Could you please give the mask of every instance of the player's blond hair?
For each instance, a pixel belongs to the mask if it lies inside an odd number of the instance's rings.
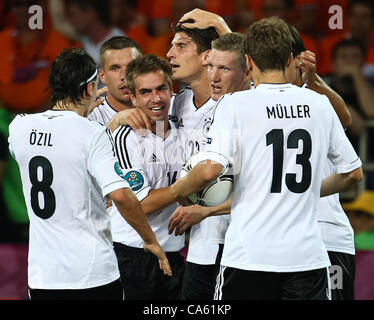
[[[242,43],[243,41],[243,36],[241,33],[233,32],[234,33],[229,33],[213,41],[212,42],[212,49],[215,49],[221,51],[235,52],[237,55],[237,59],[236,59],[239,66],[245,71],[247,68],[246,64],[245,55],[243,51]]]

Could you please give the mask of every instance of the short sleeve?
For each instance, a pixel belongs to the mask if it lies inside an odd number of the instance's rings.
[[[129,126],[122,126],[112,133],[116,153],[126,181],[128,182],[132,190],[136,195],[139,201],[143,200],[148,194],[151,189],[150,183],[148,178],[145,160],[143,144],[141,139]]]
[[[130,188],[129,184],[125,181],[124,175],[115,156],[113,145],[106,129],[104,128],[98,128],[91,141],[88,147],[88,170],[95,179],[102,190],[103,196],[107,195],[111,192],[121,188]]]

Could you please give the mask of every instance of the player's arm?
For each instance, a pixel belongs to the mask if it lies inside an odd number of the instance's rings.
[[[362,167],[360,167],[348,173],[342,174],[333,173],[322,181],[321,190],[321,197],[329,196],[330,195],[348,190],[348,189],[362,180],[363,176]]]
[[[172,196],[170,192],[168,187],[164,187],[166,188],[155,189],[157,190],[151,190],[148,194],[148,196],[143,199],[140,203],[143,210],[145,214],[149,214],[158,210],[163,209],[176,202],[175,198]]]
[[[318,93],[326,95],[338,116],[340,121],[344,128],[347,128],[351,124],[352,118],[349,110],[347,106],[341,96],[330,87],[327,84],[316,72],[316,57],[314,53],[310,51],[305,51],[300,54],[300,67],[303,73],[303,81],[308,83],[308,88]]]
[[[97,182],[101,188],[104,197],[110,197],[115,203],[120,213],[133,228],[137,231],[144,241],[144,248],[150,251],[158,257],[161,268],[165,274],[171,275],[171,271],[169,263],[163,250],[157,241],[156,237],[148,223],[144,214],[136,197],[130,188],[129,183],[124,180],[123,174],[118,165],[115,155],[111,137],[108,129],[104,130],[101,126],[97,125],[97,128],[92,130],[91,141],[88,142],[88,150],[87,169]],[[92,127],[96,126],[93,122]]]
[[[147,129],[151,131],[151,127],[150,120],[146,114],[142,110],[135,108],[124,110],[117,113],[107,125],[109,129],[113,132],[121,125],[127,125],[131,127],[135,131],[142,129]]]
[[[181,203],[185,203],[185,198],[189,195],[193,193],[201,190],[214,180],[218,178],[222,172],[223,166],[215,161],[208,160],[201,163],[197,164],[187,175],[179,179],[172,185],[169,188],[171,194],[175,200]]]
[[[167,258],[165,253],[162,248],[159,244],[154,233],[149,224],[146,218],[136,197],[130,188],[122,188],[111,192],[109,195],[116,205],[119,211],[124,218],[131,226],[140,235],[144,242],[144,248],[152,253],[157,256],[159,261],[160,267],[163,270],[164,274],[171,276],[172,275],[170,266]]]
[[[181,235],[191,226],[199,223],[206,218],[210,216],[215,216],[219,215],[230,214],[231,208],[232,196],[223,203],[217,206],[213,207],[204,207],[199,205],[195,205],[184,207],[178,207],[172,216],[169,222],[168,227],[168,231],[171,235],[175,229],[175,235]]]
[[[192,177],[186,181],[184,177],[177,180],[172,186],[158,189],[150,190],[148,194],[141,202],[141,206],[145,214],[149,214],[155,211],[165,208],[170,205],[178,201],[183,204],[190,204],[190,202],[185,200],[186,196],[194,192],[187,193],[190,191],[185,192],[185,190],[191,190],[188,188],[186,189],[188,182],[193,184],[192,188],[200,188],[196,190],[196,192],[204,188],[211,181],[215,179],[207,180],[206,184],[201,184],[202,180],[200,176],[202,170],[198,170],[196,174],[198,178]],[[191,171],[189,174],[195,175],[195,173]],[[174,193],[172,190],[174,187]],[[219,174],[221,172],[220,168]],[[219,165],[221,168],[223,167]],[[184,180],[181,182],[179,181]]]
[[[222,36],[228,33],[231,33],[231,30],[226,23],[222,17],[214,13],[206,11],[197,8],[191,11],[190,11],[183,15],[181,19],[179,20],[178,25],[181,24],[187,28],[193,29],[191,28],[205,29],[210,27],[214,27],[219,35]]]

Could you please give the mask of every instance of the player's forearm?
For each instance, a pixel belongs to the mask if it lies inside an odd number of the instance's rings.
[[[121,189],[122,194],[118,192],[112,192],[110,195],[112,199],[115,203],[120,213],[123,217],[130,225],[141,237],[145,243],[150,244],[157,242],[156,237],[148,222],[144,213],[134,193],[129,189]]]
[[[218,20],[214,21],[214,27],[221,38],[224,35],[232,32],[231,30],[226,23],[222,17],[217,17],[217,19]]]
[[[193,193],[201,190],[220,175],[222,170],[222,166],[218,164],[198,164],[185,176],[182,178],[177,180],[170,188],[171,193],[175,199],[183,197],[184,198]]]
[[[149,192],[148,196],[141,201],[141,206],[143,210],[146,215],[161,209],[163,209],[176,202],[175,198],[171,195],[169,188],[160,188],[162,189],[152,190]]]
[[[327,85],[325,81],[317,74],[308,81],[308,87],[316,92],[327,96],[330,102],[339,118],[340,122],[341,122],[343,127],[346,128],[350,125],[352,120],[351,115],[344,101],[340,95]]]
[[[231,209],[232,197],[231,195],[230,198],[223,203],[217,206],[213,207],[207,207],[210,209],[209,214],[209,216],[216,216],[220,215],[229,214],[231,213]]]
[[[341,174],[333,173],[322,181],[320,197],[325,197],[337,193],[345,191],[357,183],[362,180],[363,175],[361,166],[360,168],[356,169],[351,172],[345,174]]]

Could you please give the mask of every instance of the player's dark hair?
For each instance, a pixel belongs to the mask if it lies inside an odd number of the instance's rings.
[[[226,51],[233,52],[237,53],[237,62],[242,69],[245,70],[247,69],[245,55],[242,48],[243,35],[241,33],[233,32],[225,35],[213,41],[212,42],[212,49],[215,49],[221,51]]]
[[[334,60],[336,57],[338,52],[341,48],[354,47],[358,48],[361,51],[363,60],[366,60],[367,50],[365,45],[362,41],[355,39],[344,39],[335,44],[335,45],[332,50],[331,55],[332,59]]]
[[[58,101],[65,102],[65,101],[72,102],[76,104],[80,102],[87,90],[88,81],[95,73],[97,69],[96,63],[91,56],[87,54],[84,50],[76,48],[68,48],[63,50],[51,64],[49,79],[49,86],[52,92],[52,105],[55,105]],[[95,78],[91,79],[89,83],[96,80],[97,76]]]
[[[251,58],[259,69],[263,72],[267,70],[282,70],[284,71],[292,49],[292,36],[287,24],[281,19],[277,17],[271,17],[269,18],[265,18],[252,24],[244,35],[243,42],[243,47],[244,53],[251,57]]]
[[[306,49],[303,41],[297,29],[292,25],[288,24],[289,29],[292,36],[292,52],[294,57],[298,56],[300,53],[306,51]]]
[[[104,25],[109,26],[111,23],[111,18],[110,7],[107,2],[108,1],[98,0],[67,0],[67,6],[74,5],[83,10],[89,9],[92,8],[96,13],[98,18]]]
[[[219,35],[215,29],[216,28],[210,27],[205,29],[201,29],[193,28],[194,29],[186,28],[182,23],[178,25],[172,25],[172,30],[174,34],[176,33],[183,32],[187,34],[197,46],[197,53],[200,54],[203,52],[211,49],[211,45],[212,41],[219,38]],[[185,21],[188,22],[190,21]]]
[[[139,44],[130,38],[122,36],[115,36],[117,37],[113,37],[105,42],[103,44],[100,49],[100,65],[103,66],[105,62],[105,57],[104,55],[107,50],[119,50],[127,48],[134,48],[139,52],[137,53],[142,54],[142,50]]]
[[[172,69],[169,62],[167,60],[152,54],[148,55],[139,56],[129,63],[127,67],[125,76],[127,85],[130,91],[135,95],[136,91],[135,84],[135,78],[140,75],[153,72],[162,71],[169,85],[170,89],[172,88]]]

